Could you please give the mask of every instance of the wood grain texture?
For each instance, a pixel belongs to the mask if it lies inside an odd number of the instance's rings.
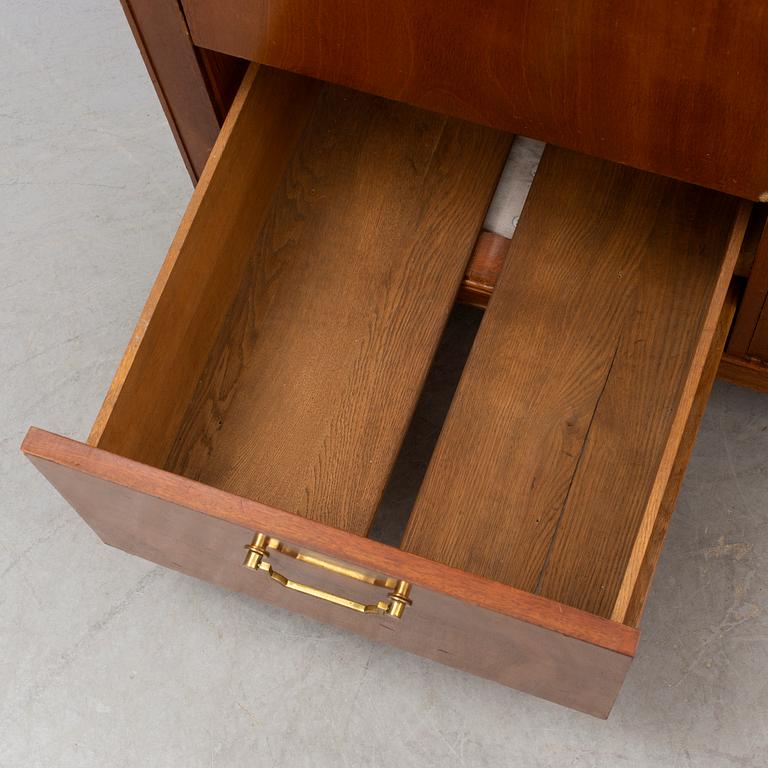
[[[23,451],[106,542],[169,567],[356,632],[369,637],[601,717],[608,714],[636,649],[638,631],[386,546],[40,430],[31,429],[24,442]],[[400,622],[387,622],[375,616],[365,616],[283,589],[240,567],[245,546],[254,531],[263,531],[290,544],[380,574],[406,579],[413,584],[413,604]],[[353,588],[348,581],[324,580],[305,572],[301,577],[345,594]]]
[[[764,222],[755,255],[752,267],[729,339],[727,349],[729,355],[739,358],[746,358],[750,353],[750,349],[761,314],[768,298],[768,223]]]
[[[478,238],[468,264],[457,299],[459,302],[482,308],[486,307],[500,275],[509,246],[510,239],[501,235],[483,230]],[[766,205],[754,205],[734,271],[734,276],[743,277],[749,276],[755,262],[762,231],[766,221]],[[766,249],[764,259],[768,266],[768,249]]]
[[[121,0],[123,8],[185,163],[194,181],[199,178],[219,132],[221,121],[209,89],[212,81],[199,59],[184,18],[178,0]]]
[[[498,234],[483,230],[478,238],[468,265],[457,297],[458,301],[482,308],[486,307],[498,279],[505,256],[509,248],[510,239]]]
[[[750,342],[747,355],[748,359],[765,362],[768,362],[768,298],[767,296],[756,324],[754,333]]]
[[[735,199],[549,146],[543,158],[424,481],[402,545],[406,550],[607,616],[612,616],[644,532],[658,509],[733,268],[746,221]]]
[[[725,300],[687,420],[674,463],[644,556],[624,618],[623,623],[635,627],[639,626],[670,522],[701,423],[718,370],[723,351],[735,313],[738,298],[737,291],[731,285]]]
[[[723,354],[718,371],[718,377],[734,384],[751,388],[763,392],[768,392],[768,363],[762,363],[754,361],[750,361],[735,357],[728,354]]]
[[[239,289],[259,228],[314,103],[317,84],[298,76],[252,65],[241,88],[191,200],[89,437],[90,443],[159,467],[164,465],[182,419],[228,309]]]
[[[511,143],[509,135],[333,86],[325,87],[284,180],[256,238],[242,288],[191,401],[168,466],[174,472],[361,535],[368,530],[408,424]]]
[[[768,5],[759,0],[724,3],[720,0],[684,0],[674,3],[640,0],[545,3],[532,0],[488,0],[480,6],[469,0],[423,0],[417,3],[334,0],[182,0],[194,42],[203,46],[413,104],[755,200],[768,192],[768,148],[763,129],[768,108],[768,68],[764,65],[768,38]]]

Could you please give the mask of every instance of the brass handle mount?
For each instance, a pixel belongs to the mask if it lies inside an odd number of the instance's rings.
[[[409,597],[411,586],[407,581],[390,579],[377,579],[366,574],[310,554],[296,551],[284,546],[279,541],[261,533],[257,533],[250,544],[244,546],[247,551],[243,566],[252,570],[260,570],[266,572],[269,578],[286,588],[304,594],[365,614],[386,615],[397,619],[401,618],[407,606],[412,605]],[[273,569],[269,560],[270,550],[275,550],[295,559],[353,579],[375,585],[390,588],[388,599],[372,604],[366,604],[308,585],[291,580]]]

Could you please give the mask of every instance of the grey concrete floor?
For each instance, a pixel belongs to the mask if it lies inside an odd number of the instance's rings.
[[[96,766],[419,766],[736,766],[762,768],[768,756],[768,397],[719,383],[707,412],[642,625],[641,649],[610,720],[602,722],[226,592],[105,547],[19,454],[18,445],[30,423],[81,439],[86,435],[192,189],[117,0],[79,0],[61,3],[0,1],[0,412],[3,418],[0,454],[0,767],[9,768]]]

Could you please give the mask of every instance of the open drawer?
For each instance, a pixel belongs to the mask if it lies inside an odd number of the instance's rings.
[[[399,546],[367,537],[513,139],[508,134],[253,64],[238,94],[86,445],[32,428],[22,449],[105,542],[172,568],[595,715],[607,717],[636,649],[637,627],[667,522],[732,315],[727,289],[746,222],[745,208],[735,198],[554,148],[547,148]]]

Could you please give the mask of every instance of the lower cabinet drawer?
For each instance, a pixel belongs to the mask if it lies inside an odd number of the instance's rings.
[[[155,562],[591,714],[607,718],[635,651],[640,617],[667,524],[734,311],[728,287],[749,212],[734,198],[562,150],[547,147],[405,528],[394,546],[370,538],[372,526],[513,139],[508,134],[253,64],[224,126],[86,444],[31,428],[23,451],[106,543]]]
[[[346,532],[335,529],[49,433],[31,430],[24,447],[33,462],[92,527],[105,542],[158,563],[381,641],[594,714],[606,717],[636,650],[636,630]],[[400,618],[377,613],[367,615],[313,596],[286,589],[266,574],[242,566],[255,532],[265,531],[286,546],[366,575],[378,584],[363,583],[340,572],[303,563],[269,550],[269,560],[278,574],[368,605],[388,600],[393,588],[385,583],[393,577],[410,583],[409,603]]]

